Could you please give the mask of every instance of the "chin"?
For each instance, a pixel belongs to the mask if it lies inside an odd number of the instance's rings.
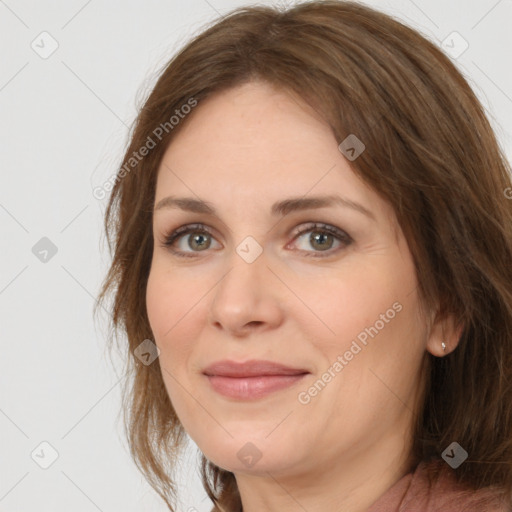
[[[278,474],[299,463],[299,455],[292,445],[283,445],[282,440],[277,437],[273,441],[270,437],[265,439],[269,431],[260,439],[253,436],[243,436],[239,435],[235,438],[224,439],[224,443],[220,441],[212,444],[213,439],[209,438],[207,446],[196,442],[206,458],[221,468],[234,473],[265,474],[269,472],[273,474]]]

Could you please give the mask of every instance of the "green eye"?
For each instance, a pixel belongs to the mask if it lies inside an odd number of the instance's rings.
[[[312,253],[308,256],[322,257],[314,253],[329,251],[329,255],[337,251],[340,246],[348,246],[352,241],[351,237],[346,233],[338,228],[329,225],[316,223],[311,223],[300,228],[294,240],[300,240],[304,238],[304,245],[307,246],[299,249],[303,251]],[[331,250],[336,242],[338,243],[338,248]],[[311,246],[314,250],[310,251]]]
[[[294,233],[293,241],[300,241],[303,246],[298,249],[307,256],[323,257],[322,253],[330,255],[353,242],[352,238],[345,232],[334,226],[321,223],[316,223],[312,222],[302,226]],[[216,241],[208,227],[202,224],[194,224],[180,227],[169,234],[164,238],[163,247],[167,248],[175,255],[181,257],[195,257],[199,253],[209,250],[216,242],[221,247]]]

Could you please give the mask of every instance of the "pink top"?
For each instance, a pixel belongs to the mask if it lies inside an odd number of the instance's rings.
[[[428,464],[421,462],[414,471],[406,475],[395,484],[370,507],[366,512],[512,512],[497,496],[497,491],[488,488],[477,491],[469,490],[456,482],[452,469],[443,461],[434,461],[429,464],[439,467],[443,474],[437,479],[429,480],[426,470]]]

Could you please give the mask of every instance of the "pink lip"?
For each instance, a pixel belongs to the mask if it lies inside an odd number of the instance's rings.
[[[293,368],[269,361],[254,360],[243,363],[239,363],[232,361],[224,360],[215,363],[206,368],[203,372],[207,377],[213,389],[224,396],[237,399],[254,399],[261,398],[271,393],[288,387],[296,383],[304,377],[310,371],[300,368]]]

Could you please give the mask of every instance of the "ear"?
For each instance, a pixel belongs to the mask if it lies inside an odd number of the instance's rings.
[[[460,340],[464,327],[463,323],[457,323],[455,319],[454,315],[437,313],[431,327],[430,333],[428,337],[426,349],[433,355],[437,357],[442,357],[452,352],[457,346]],[[447,348],[444,351],[442,345],[443,341]]]

